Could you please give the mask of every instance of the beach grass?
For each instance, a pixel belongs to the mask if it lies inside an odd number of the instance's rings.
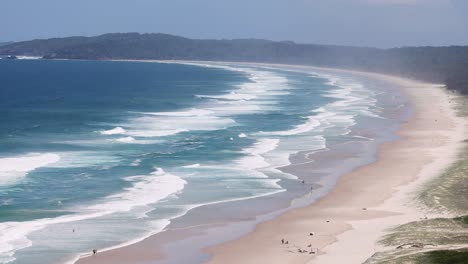
[[[409,245],[420,244],[424,246],[430,246],[451,245],[468,243],[468,216],[464,216],[450,219],[442,218],[432,219],[408,223],[394,228],[391,233],[385,236],[380,242],[384,245],[397,247],[403,245]]]
[[[426,264],[435,263],[433,264],[446,263],[464,263],[468,264],[468,249],[452,249],[462,247],[466,244],[468,245],[468,215],[463,217],[430,219],[408,223],[395,228],[379,242],[392,249],[376,253],[364,263],[369,264],[398,264],[403,263]]]
[[[416,253],[393,258],[394,259],[384,260],[377,263],[384,264],[468,264],[468,250],[435,250],[433,251]]]
[[[422,209],[432,213],[455,216],[451,218],[422,219],[418,221],[407,223],[391,229],[378,243],[391,249],[385,251],[377,252],[364,263],[369,264],[380,263],[391,264],[402,263],[429,264],[434,263],[439,264],[456,264],[461,263],[468,264],[468,139],[461,143],[463,149],[455,162],[438,177],[425,184],[416,198],[416,202],[421,205]],[[468,96],[456,96],[451,101],[459,116],[468,118]]]
[[[468,215],[468,135],[466,135],[466,139],[461,143],[463,148],[459,155],[457,160],[443,173],[438,177],[427,183],[417,197],[417,203],[421,204],[423,208],[421,209],[437,213],[456,215]],[[455,95],[450,101],[458,116],[467,119],[468,117],[468,96]]]
[[[463,215],[468,214],[468,157],[468,147],[465,146],[461,156],[465,157],[457,161],[445,172],[439,178],[435,179],[428,184],[423,192],[419,196],[420,202],[430,211],[440,213],[449,213],[455,215]]]

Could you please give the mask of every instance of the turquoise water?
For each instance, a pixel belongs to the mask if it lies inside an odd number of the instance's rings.
[[[384,127],[395,123],[382,117],[385,108],[397,107],[397,102],[383,100],[385,91],[370,88],[354,80],[331,75],[296,72],[247,66],[215,66],[128,62],[0,60],[0,263],[46,263],[58,263],[71,260],[93,248],[105,248],[132,242],[162,230],[175,218],[182,216],[189,210],[203,205],[269,195],[286,191],[285,181],[297,178],[276,168],[290,164],[289,156],[300,151],[324,150],[337,142],[352,140],[373,141],[372,137],[352,135],[353,128],[364,128],[373,123]]]

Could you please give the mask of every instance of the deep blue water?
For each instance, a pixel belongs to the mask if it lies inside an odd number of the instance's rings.
[[[302,150],[323,150],[329,143],[349,140],[352,128],[373,123],[386,124],[380,116],[382,109],[377,106],[379,94],[358,83],[333,76],[242,66],[209,67],[193,65],[128,62],[0,60],[0,262],[33,263],[39,258],[45,263],[54,263],[72,259],[83,252],[117,245],[162,229],[173,219],[200,205],[235,199],[242,199],[285,191],[284,181],[296,177],[274,169],[289,164],[288,157]],[[362,136],[359,140],[373,140]]]

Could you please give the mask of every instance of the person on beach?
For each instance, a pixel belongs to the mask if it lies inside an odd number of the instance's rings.
[[[97,254],[97,249],[93,249],[92,251],[94,256],[95,255]]]
[[[284,244],[285,243],[284,239],[281,239],[281,243]]]

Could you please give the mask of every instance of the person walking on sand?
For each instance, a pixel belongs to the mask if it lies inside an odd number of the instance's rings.
[[[281,239],[281,243],[284,244],[285,240],[284,242],[284,239]]]
[[[94,256],[95,255],[97,254],[97,249],[93,249],[92,251]]]

